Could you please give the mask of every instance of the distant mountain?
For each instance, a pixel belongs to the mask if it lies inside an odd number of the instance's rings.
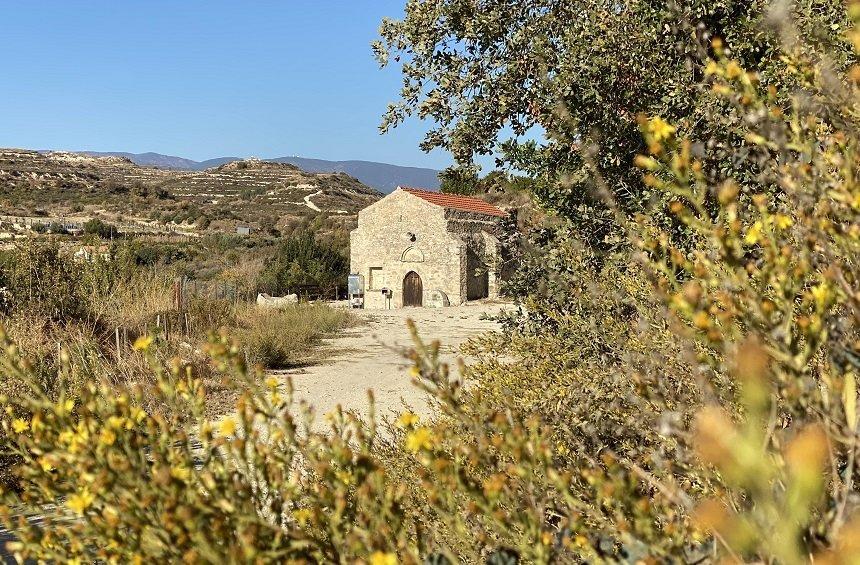
[[[136,154],[124,152],[106,152],[84,151],[80,153],[98,157],[105,156],[114,156],[125,157],[140,166],[149,166],[167,169],[186,170],[195,170],[197,163],[196,161],[174,156],[169,156],[151,152]]]
[[[221,157],[219,158],[215,158],[199,162],[195,162],[193,166],[193,170],[203,170],[211,168],[218,167],[231,162],[240,161],[244,159],[240,157]]]
[[[293,156],[276,158],[270,160],[277,162],[294,164],[304,171],[311,172],[343,172],[358,179],[363,183],[385,193],[389,193],[396,189],[398,185],[406,186],[419,187],[435,190],[439,188],[438,171],[433,169],[399,166],[375,162],[354,160],[344,161],[330,161]]]
[[[314,173],[326,173],[343,172],[384,193],[390,193],[399,185],[425,188],[435,190],[439,188],[438,171],[433,169],[400,166],[376,162],[355,160],[341,161],[332,161],[294,156],[269,158],[264,161],[292,164],[307,172]],[[116,156],[128,158],[137,165],[179,170],[194,170],[198,171],[220,166],[230,162],[243,160],[239,157],[223,157],[201,161],[196,161],[180,157],[164,155],[152,152],[136,154],[123,152],[102,152],[86,151],[82,153],[94,156]]]

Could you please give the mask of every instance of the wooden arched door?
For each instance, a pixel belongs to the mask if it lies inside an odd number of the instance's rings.
[[[420,276],[414,271],[410,271],[405,277],[403,283],[403,307],[414,306],[423,306],[423,285]]]

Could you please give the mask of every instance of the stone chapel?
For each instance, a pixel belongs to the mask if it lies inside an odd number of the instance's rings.
[[[364,308],[398,308],[414,306],[436,307],[461,304],[470,300],[498,297],[500,245],[497,238],[500,220],[507,215],[504,211],[480,199],[399,186],[395,191],[358,213],[358,227],[350,233],[350,256],[351,272],[364,278]]]

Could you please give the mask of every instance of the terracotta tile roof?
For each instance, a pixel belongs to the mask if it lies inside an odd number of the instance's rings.
[[[501,217],[509,215],[502,210],[480,199],[464,196],[448,194],[421,189],[405,187],[398,187],[402,190],[425,200],[433,204],[447,208],[469,212]]]

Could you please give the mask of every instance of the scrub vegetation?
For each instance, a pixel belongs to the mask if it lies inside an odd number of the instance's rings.
[[[856,563],[860,557],[857,385],[860,297],[860,127],[858,66],[860,4],[822,1],[792,5],[754,2],[616,3],[611,10],[602,2],[411,0],[403,21],[385,21],[377,53],[385,61],[401,61],[407,81],[402,100],[386,118],[393,125],[412,112],[440,120],[425,146],[444,146],[465,163],[496,146],[502,123],[521,133],[538,123],[548,132],[546,145],[502,143],[503,156],[532,177],[525,185],[541,212],[520,220],[520,233],[506,240],[520,267],[508,287],[520,307],[506,316],[503,331],[472,341],[466,387],[439,360],[440,344],[417,341],[410,358],[415,384],[429,394],[439,415],[426,421],[405,410],[394,423],[332,412],[325,433],[311,428],[309,407],[293,404],[290,388],[252,368],[229,332],[211,335],[205,349],[218,373],[231,374],[240,391],[233,415],[217,421],[207,416],[205,377],[187,360],[162,358],[158,341],[141,332],[134,353],[147,363],[149,378],[118,382],[109,366],[71,388],[71,349],[61,351],[56,365],[39,378],[27,350],[4,337],[3,378],[23,392],[3,396],[4,448],[13,462],[1,517],[19,538],[8,546],[21,558],[100,561],[445,563],[678,562]],[[46,313],[75,308],[64,302]]]
[[[28,369],[40,391],[52,398],[61,393],[75,398],[87,384],[104,381],[118,387],[156,382],[148,360],[130,347],[141,336],[152,336],[159,352],[154,357],[165,363],[174,357],[191,367],[209,393],[208,414],[218,414],[231,408],[236,391],[212,365],[203,348],[211,333],[222,328],[236,337],[245,361],[270,369],[286,368],[307,362],[320,339],[349,323],[348,312],[323,305],[301,304],[281,309],[264,309],[239,301],[186,295],[179,306],[174,299],[176,277],[168,270],[139,266],[134,260],[134,248],[121,245],[91,260],[76,260],[51,243],[34,242],[1,254],[0,267],[2,321],[6,335],[28,358]],[[0,391],[12,399],[29,390],[14,378],[2,378]],[[147,408],[158,402],[156,396],[147,400]],[[7,466],[1,473],[7,478],[11,470]]]

